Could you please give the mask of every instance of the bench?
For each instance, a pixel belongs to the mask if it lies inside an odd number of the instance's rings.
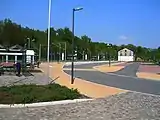
[[[0,66],[0,75],[4,74],[4,72],[9,72],[9,73],[13,72],[16,73],[16,68],[14,63],[1,63]]]

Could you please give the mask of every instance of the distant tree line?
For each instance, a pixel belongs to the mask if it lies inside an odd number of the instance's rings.
[[[109,54],[111,59],[117,59],[117,53],[120,49],[125,48],[132,50],[135,54],[136,59],[139,58],[145,61],[153,60],[155,61],[159,61],[160,59],[160,47],[156,49],[144,48],[146,47],[132,45],[132,44],[117,46],[117,45],[99,42],[94,42],[86,35],[80,36],[82,37],[75,36],[74,41],[75,39],[75,50],[77,50],[78,58],[78,59],[82,60],[84,54],[88,54],[89,59],[90,59],[95,56],[100,55],[100,59],[102,59],[102,56],[105,56],[106,61],[107,60]],[[47,29],[44,31],[33,29],[27,27],[23,27],[20,25],[13,22],[10,19],[0,20],[0,44],[6,47],[18,44],[24,47],[25,43],[28,43],[28,37],[31,41],[34,40],[31,44],[31,48],[35,49],[38,54],[40,46],[41,43],[41,56],[42,58],[46,58],[47,48]],[[66,43],[67,54],[71,54],[72,46],[71,48],[72,42],[72,33],[69,28],[65,27],[66,28],[62,28],[55,30],[52,26],[50,29],[51,33],[50,44],[50,51],[54,53],[55,53],[55,57],[57,56],[59,52],[64,52],[64,46]]]

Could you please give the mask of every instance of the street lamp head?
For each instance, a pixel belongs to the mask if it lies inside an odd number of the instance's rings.
[[[83,7],[76,7],[78,8],[73,8],[74,11],[79,11],[83,9]]]

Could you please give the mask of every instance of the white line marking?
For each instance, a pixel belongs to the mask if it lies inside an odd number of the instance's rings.
[[[144,78],[135,77],[123,75],[121,75],[113,73],[104,73],[106,74],[116,76],[129,78],[132,78],[140,80],[145,80],[152,81],[156,81],[159,82],[157,80]],[[102,71],[101,73],[103,73]],[[100,71],[99,70],[99,72],[100,72]]]
[[[122,75],[114,73],[105,73],[107,74],[117,76],[129,78],[131,78],[140,79],[137,77],[130,76],[124,75]]]

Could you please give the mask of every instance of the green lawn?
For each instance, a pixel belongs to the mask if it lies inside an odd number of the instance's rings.
[[[6,87],[0,87],[0,104],[15,104],[24,103],[22,104],[29,103],[41,102],[54,101],[62,100],[73,99],[77,99],[83,97],[76,89],[70,89],[64,86],[61,86],[57,84],[51,84],[47,85],[22,85]]]

